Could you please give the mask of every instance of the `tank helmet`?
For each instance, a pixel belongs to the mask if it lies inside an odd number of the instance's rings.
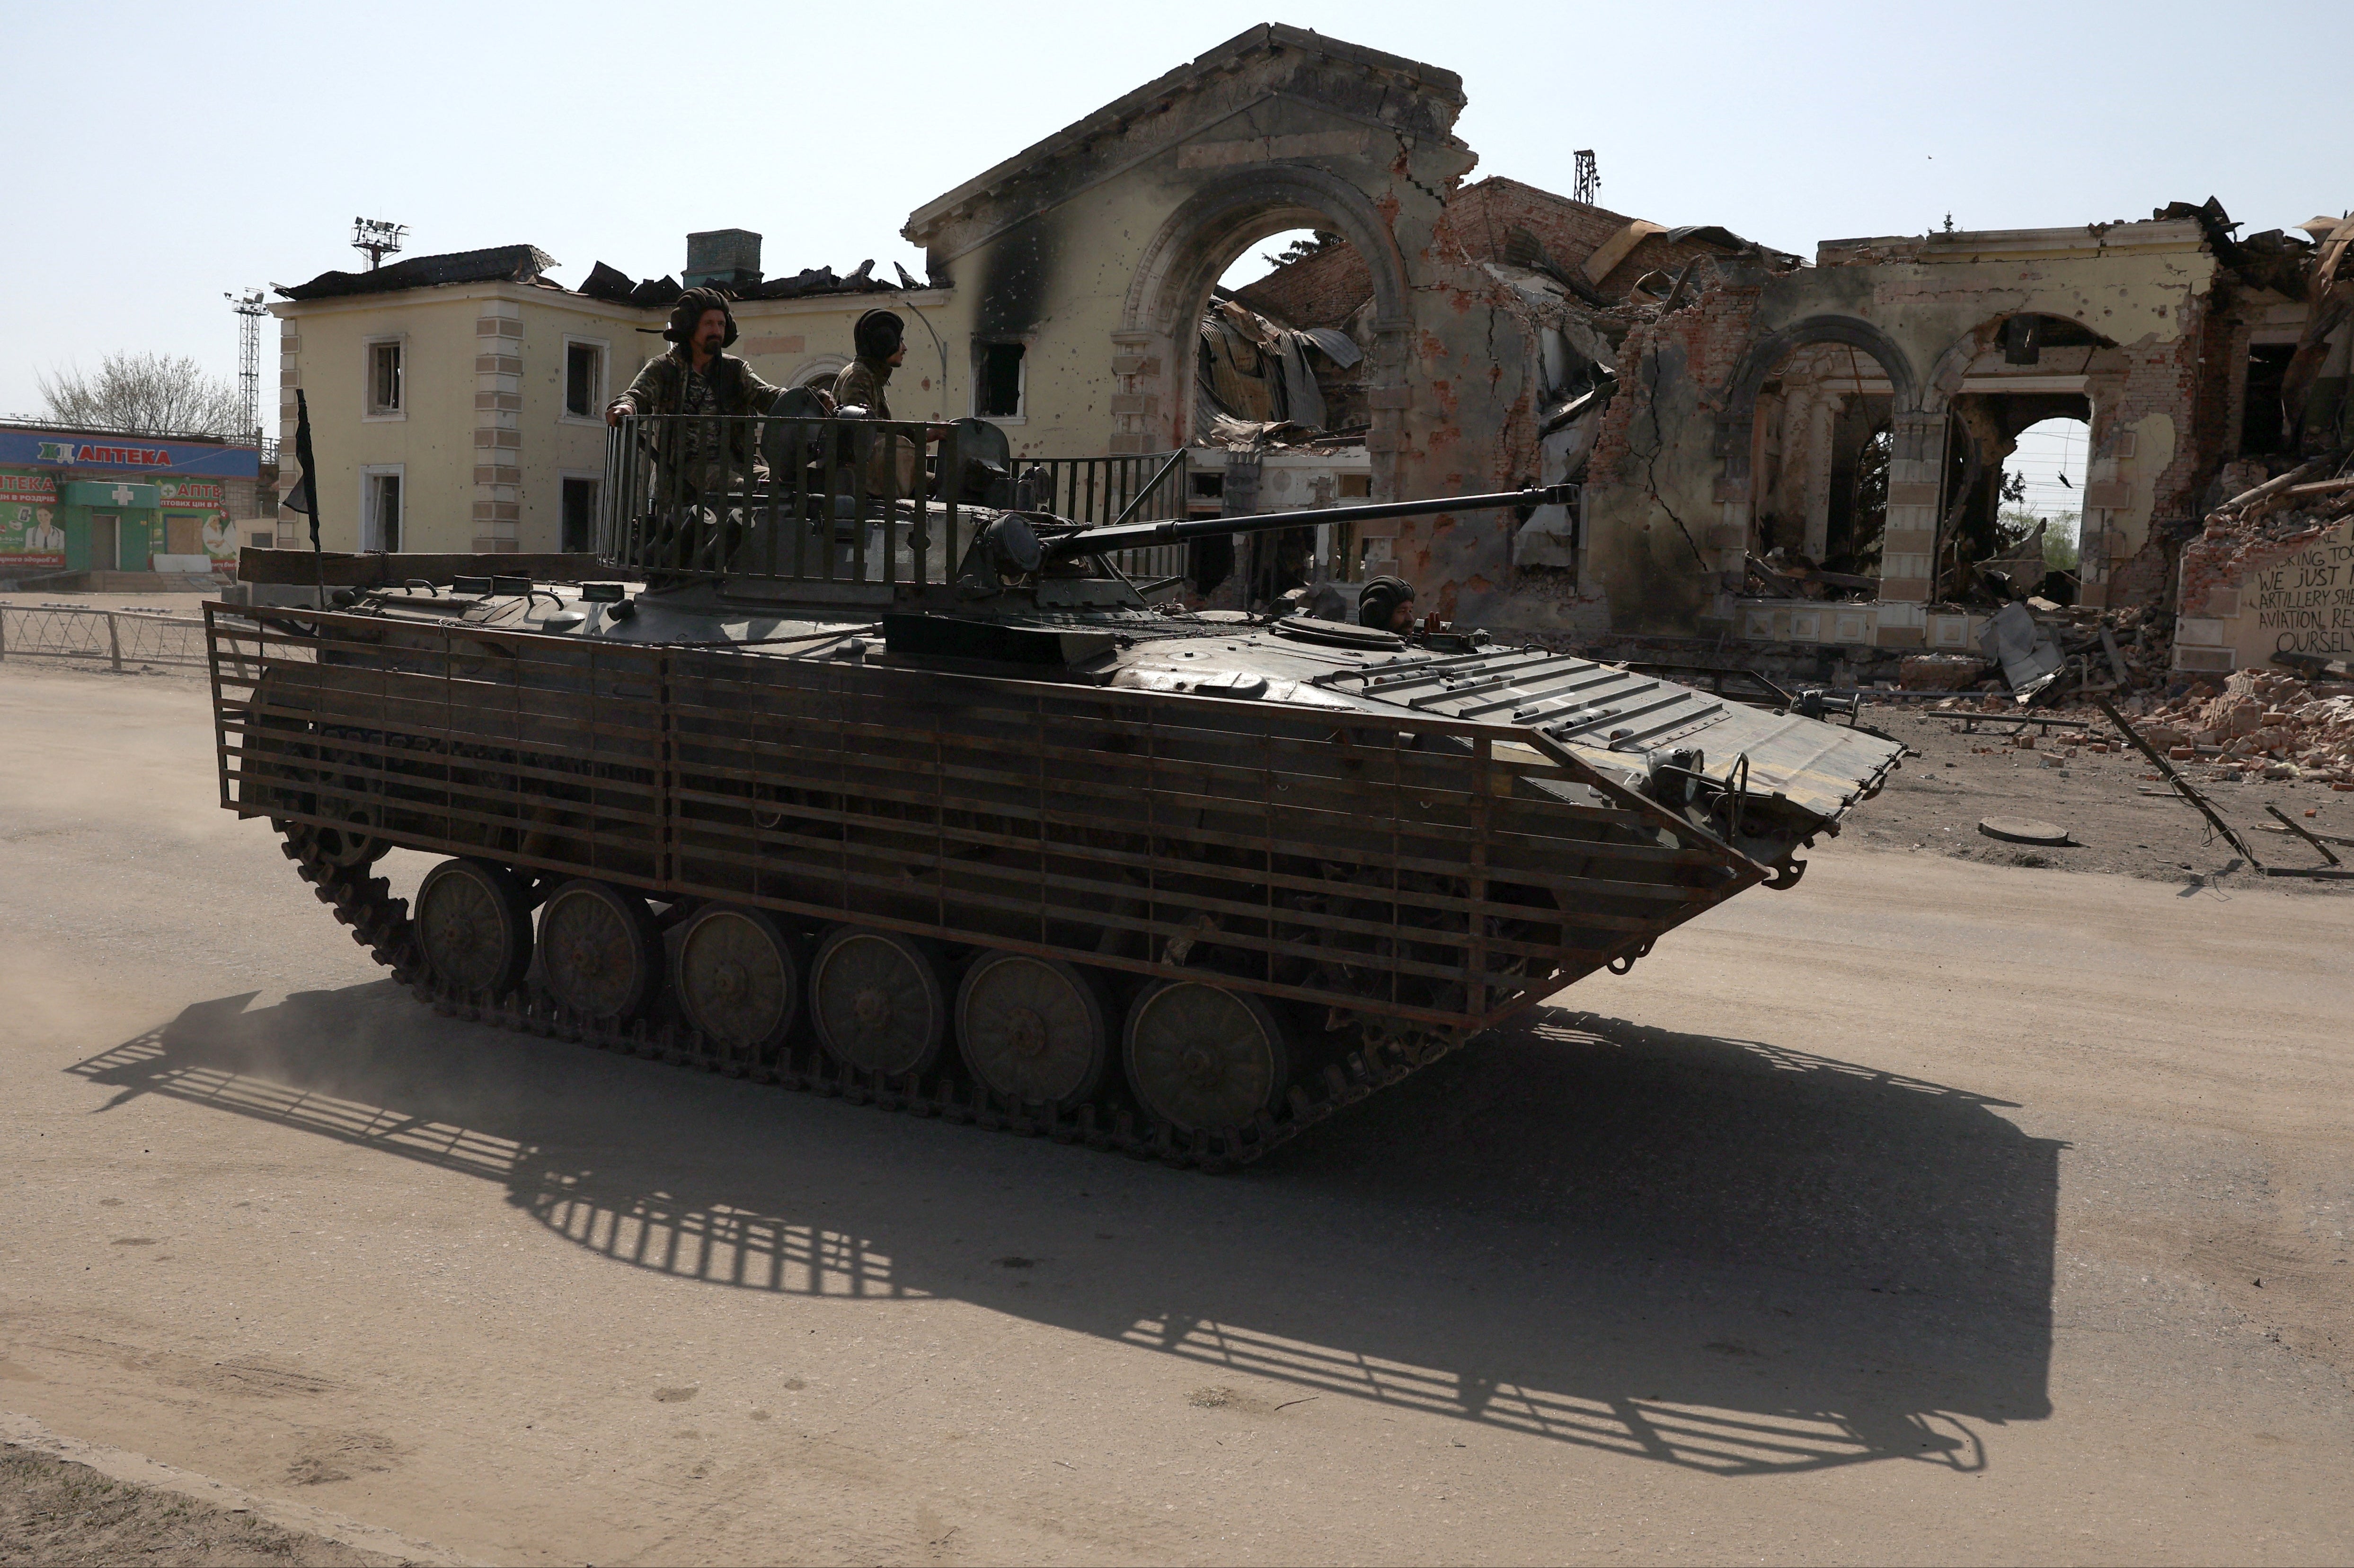
[[[869,311],[860,317],[854,329],[854,343],[859,358],[875,361],[887,359],[903,343],[905,334],[903,319],[889,310],[876,309]]]
[[[662,336],[672,343],[683,344],[691,340],[704,314],[710,310],[718,309],[726,319],[722,347],[730,346],[737,341],[738,331],[726,294],[716,288],[697,287],[684,291],[674,304]]]
[[[1368,581],[1360,594],[1358,620],[1362,626],[1388,630],[1399,606],[1413,601],[1416,596],[1414,588],[1403,579],[1390,576],[1381,576]]]

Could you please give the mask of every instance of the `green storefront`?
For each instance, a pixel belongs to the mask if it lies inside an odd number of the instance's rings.
[[[68,544],[67,569],[145,571],[151,568],[151,557],[164,549],[161,488],[158,484],[105,480],[70,480],[59,486],[59,518]]]
[[[0,425],[0,579],[37,578],[49,574],[92,571],[202,573],[233,568],[239,542],[228,511],[228,486],[255,477],[260,455],[253,448]]]
[[[219,554],[224,487],[217,481],[166,480],[159,482],[55,478],[51,474],[0,469],[0,577],[27,577],[58,571],[112,570],[141,572],[156,569],[155,556],[167,556],[193,564],[196,557]]]

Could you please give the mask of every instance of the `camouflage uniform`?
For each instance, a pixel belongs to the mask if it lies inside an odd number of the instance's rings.
[[[920,485],[923,463],[919,445],[903,435],[877,439],[871,451],[865,481],[871,493],[907,496],[916,494]],[[864,407],[876,420],[892,420],[885,388],[893,368],[887,362],[859,357],[837,374],[832,391],[835,408]]]
[[[855,359],[837,375],[832,389],[836,408],[855,406],[866,408],[875,418],[888,420],[892,418],[885,394],[885,386],[892,369],[887,362],[877,364],[860,357]]]
[[[761,379],[741,357],[720,353],[700,375],[691,370],[687,350],[680,346],[647,362],[627,390],[615,400],[634,415],[664,414],[737,416],[766,412],[780,390]],[[688,421],[674,443],[677,449],[659,454],[665,467],[674,463],[691,467],[717,458],[716,451],[705,452],[709,429]],[[748,431],[738,426],[730,433],[731,461],[738,467],[762,468],[758,456],[749,449]]]

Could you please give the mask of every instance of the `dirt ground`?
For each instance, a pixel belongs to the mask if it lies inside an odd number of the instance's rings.
[[[2121,836],[2033,776],[1904,719],[1918,796],[1893,786],[1787,894],[1750,892],[1668,938],[1625,979],[1599,978],[1235,1178],[1213,1178],[704,1076],[437,1018],[394,991],[296,879],[264,828],[218,810],[199,683],[0,666],[1,1161],[16,1179],[0,1243],[0,1409],[272,1499],[310,1502],[480,1563],[1418,1561],[2309,1563],[2354,1559],[2343,1459],[2353,1441],[2354,904],[2233,876],[2162,835],[2188,809],[2147,801],[2151,877],[1988,864],[1910,845],[2002,804],[2075,826],[2093,851]],[[2133,771],[2105,758],[2056,783],[2087,791]]]
[[[1977,733],[1964,733],[1961,716],[1885,704],[1868,705],[1862,720],[1915,750],[1880,796],[1854,815],[1840,842],[1914,853],[1939,853],[1993,864],[2112,873],[2179,884],[2265,885],[2306,893],[2354,893],[2354,882],[2265,878],[2254,874],[2194,809],[2178,798],[2095,710],[2070,711],[2064,715],[2089,724],[2082,732],[2055,728],[2023,750],[2008,738],[2016,723],[1979,715]],[[2270,803],[2317,832],[2354,837],[2354,793],[2333,791],[2327,782],[2251,779],[2243,783],[2212,767],[2188,764],[2183,771],[2251,844],[2264,864],[2303,868],[2325,863],[2308,845],[2264,830]],[[2032,818],[2068,830],[2073,843],[2053,849],[1997,841],[1978,832],[1979,821],[1996,816]],[[2111,749],[2102,753],[2068,742],[2072,734],[2102,739]],[[2339,850],[2341,859],[2354,866],[2354,851]]]
[[[288,1568],[366,1568],[399,1561],[283,1529],[253,1518],[249,1511],[214,1507],[160,1489],[122,1483],[86,1466],[0,1444],[0,1568],[111,1568],[122,1564],[171,1564],[177,1568],[225,1568],[247,1564],[284,1564]]]

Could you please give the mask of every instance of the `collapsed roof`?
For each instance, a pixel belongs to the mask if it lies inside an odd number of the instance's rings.
[[[838,275],[829,267],[807,269],[792,276],[717,286],[737,300],[784,299],[812,295],[892,292],[920,286],[903,273],[897,283],[871,276],[875,263],[870,258],[850,274]],[[673,302],[684,291],[683,285],[671,275],[640,281],[599,260],[576,291],[587,297],[631,305],[661,307]]]
[[[451,284],[496,281],[531,284],[539,282],[546,270],[560,264],[553,258],[532,245],[519,244],[447,254],[414,257],[370,270],[358,272],[329,270],[299,286],[273,286],[281,298],[298,301],[400,291],[410,289]]]
[[[275,287],[280,296],[296,302],[402,291],[414,289],[465,283],[506,282],[561,290],[546,273],[561,263],[535,246],[513,245],[462,252],[409,258],[366,272],[327,271],[302,284]],[[726,293],[737,300],[797,298],[809,295],[894,292],[921,286],[902,270],[897,283],[872,276],[875,262],[869,259],[849,274],[838,275],[829,267],[804,270],[795,275],[721,286]],[[684,289],[673,276],[639,281],[599,260],[575,291],[584,297],[631,306],[661,308],[676,302]]]

